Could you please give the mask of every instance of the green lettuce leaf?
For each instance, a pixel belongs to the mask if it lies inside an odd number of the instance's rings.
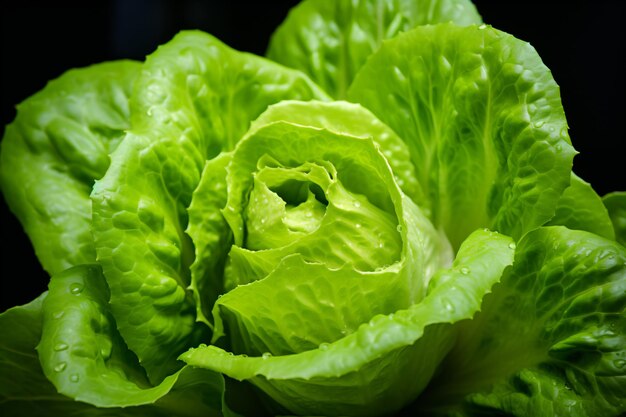
[[[392,169],[396,180],[403,192],[413,199],[424,209],[427,203],[419,184],[416,179],[415,172],[407,146],[390,128],[381,122],[368,110],[359,105],[341,101],[324,102],[318,101],[300,102],[285,100],[270,107],[255,120],[250,128],[249,133],[273,121],[281,121],[328,130],[337,133],[348,133],[353,136],[370,137],[380,148]]]
[[[227,201],[226,178],[226,167],[232,158],[232,153],[222,153],[214,159],[207,161],[203,170],[199,184],[193,194],[191,203],[188,209],[189,219],[187,234],[191,237],[195,248],[195,259],[190,268],[191,276],[191,283],[189,288],[193,291],[197,312],[197,320],[202,321],[211,327],[214,326],[210,317],[211,308],[220,294],[225,293],[223,276],[226,258],[232,244],[232,233],[221,212]]]
[[[420,25],[450,22],[460,25],[479,24],[481,19],[472,3],[466,0],[305,0],[291,10],[286,19],[273,35],[270,41],[267,56],[277,62],[303,71],[335,98],[343,99],[354,77],[369,56],[378,49],[384,40],[392,38],[400,33]]]
[[[455,338],[454,327],[449,324],[471,318],[480,308],[482,298],[499,279],[505,267],[512,262],[514,245],[510,238],[487,230],[478,230],[463,243],[451,268],[439,270],[426,296],[421,302],[391,314],[375,316],[351,333],[331,343],[324,343],[316,348],[295,354],[275,356],[268,353],[255,357],[236,355],[214,346],[196,348],[182,355],[181,359],[192,365],[218,371],[236,379],[248,379],[293,413],[304,415],[376,415],[392,413],[417,396],[426,386],[442,358],[452,348]],[[314,300],[307,286],[293,285],[290,297],[300,296],[304,302]],[[293,271],[293,278],[306,274],[310,266],[294,257],[284,262],[300,268]],[[325,282],[327,287],[342,279],[341,270],[326,269],[326,274],[335,280]],[[313,271],[320,272],[323,266],[313,265]],[[359,295],[355,292],[344,295],[348,298]],[[297,279],[299,284],[305,284],[305,278]]]
[[[424,297],[429,280],[436,270],[449,262],[450,253],[447,244],[414,203],[401,192],[386,160],[373,139],[280,121],[254,128],[239,144],[227,169],[228,200],[223,212],[234,234],[235,246],[231,249],[227,279],[230,291],[218,300],[214,309],[216,328],[214,340],[222,336],[222,318],[228,317],[230,342],[235,352],[260,355],[265,352],[277,355],[308,350],[346,335],[377,314],[387,314],[406,308]],[[292,110],[318,112],[319,104],[293,103]],[[284,309],[275,308],[283,298]]]
[[[129,351],[118,332],[108,304],[109,292],[100,267],[95,264],[71,268],[53,277],[50,282],[48,294],[43,304],[43,327],[40,342],[37,349],[44,374],[55,386],[62,395],[100,407],[124,407],[155,403],[179,415],[199,416],[204,415],[217,415],[221,407],[221,397],[225,384],[221,375],[187,367],[168,377],[158,386],[151,387],[135,355]]]
[[[90,229],[91,219],[91,204],[89,197],[94,180],[102,177],[109,165],[109,154],[115,149],[129,127],[129,99],[134,81],[139,73],[140,62],[118,61],[68,71],[19,105],[15,121],[6,127],[0,151],[0,186],[9,207],[21,222],[33,245],[38,258],[48,273],[55,274],[71,266],[95,261],[96,255]]]
[[[571,229],[588,231],[611,240],[615,240],[615,234],[612,222],[607,209],[604,205],[601,198],[596,194],[591,185],[572,173],[570,186],[565,189],[558,202],[555,215],[546,225],[562,225]]]
[[[135,355],[129,351],[119,334],[108,304],[109,292],[100,268],[96,265],[86,265],[69,269],[51,279],[48,294],[43,303],[43,327],[40,342],[37,349],[44,374],[53,383],[60,393],[76,400],[100,407],[127,407],[154,403],[158,406],[180,415],[199,416],[218,415],[222,407],[222,398],[224,387],[223,377],[219,374],[186,367],[166,378],[158,386],[151,386]]]
[[[13,416],[41,416],[50,407],[72,401],[58,394],[53,386],[43,375],[35,349],[41,335],[42,321],[41,306],[46,293],[26,305],[12,308],[0,314],[0,361],[0,410]],[[40,401],[32,401],[36,397]]]
[[[148,57],[136,85],[131,108],[132,129],[112,156],[111,166],[102,180],[96,183],[92,194],[93,208],[93,226],[97,255],[111,291],[111,308],[121,335],[147,371],[151,382],[156,384],[179,368],[176,358],[180,353],[204,339],[207,328],[203,323],[196,324],[196,308],[193,293],[187,291],[190,281],[190,267],[194,259],[193,243],[185,231],[188,225],[187,211],[193,191],[197,187],[205,161],[233,147],[250,123],[269,105],[285,99],[325,99],[325,94],[302,74],[256,56],[232,50],[208,34],[192,31],[181,33]]]
[[[616,240],[624,246],[626,246],[626,192],[614,192],[606,195],[602,198],[603,203],[608,211],[615,233]]]
[[[57,392],[56,388],[44,375],[35,348],[40,341],[43,320],[42,305],[47,293],[43,293],[39,298],[26,305],[12,308],[0,314],[0,370],[0,410],[3,415],[14,417],[40,417],[53,416],[76,417],[117,417],[184,416],[175,412],[150,405],[125,408],[99,408],[73,399]]]
[[[180,139],[182,145],[193,141],[195,151],[209,160],[222,151],[231,151],[249,127],[250,122],[260,115],[269,105],[288,99],[297,100],[328,99],[327,95],[305,75],[299,71],[288,68],[252,54],[234,50],[210,35],[199,31],[183,31],[148,57],[134,91],[131,116],[134,132],[161,130],[183,133],[190,137]]]
[[[455,348],[444,362],[440,376],[416,404],[425,415],[449,414],[454,415],[501,415],[549,417],[561,415],[574,416],[619,416],[626,411],[626,250],[617,243],[587,232],[570,230],[559,226],[540,228],[530,233],[519,243],[513,266],[506,271],[501,281],[486,298],[481,312],[475,319],[464,324]]]
[[[386,42],[367,62],[357,75],[347,97],[365,106],[399,135],[408,145],[419,182],[430,201],[435,225],[443,228],[455,249],[475,228],[488,227],[518,239],[527,232],[542,225],[553,217],[558,199],[569,183],[574,150],[571,146],[558,88],[550,72],[530,45],[485,25],[460,27],[450,24],[418,27]]]

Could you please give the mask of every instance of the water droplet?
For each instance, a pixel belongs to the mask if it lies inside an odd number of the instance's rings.
[[[267,219],[263,218],[261,220],[261,224],[265,224],[266,220]]]
[[[567,138],[568,136],[568,129],[567,127],[563,127],[562,129],[561,127],[560,134],[561,138]]]
[[[354,203],[354,207],[358,208],[361,207],[361,203],[359,201],[355,201]]]
[[[75,383],[79,381],[79,375],[77,374],[71,374],[69,380],[70,378],[70,381]]]
[[[67,349],[68,347],[68,345],[64,343],[59,343],[55,345],[54,348],[55,351],[63,351]]]
[[[76,295],[80,294],[83,290],[84,288],[83,284],[79,283],[72,283],[70,286],[70,292],[75,295]]]
[[[568,408],[570,409],[576,406],[577,405],[577,401],[573,400],[565,400],[563,404]],[[571,387],[569,388],[566,385],[566,389],[569,389],[571,390]]]
[[[478,26],[479,31],[480,30],[484,30],[487,26],[486,24],[480,24],[482,25]]]
[[[207,346],[208,345],[204,343],[200,343],[202,344],[199,344],[198,348],[206,348]],[[219,299],[219,296],[218,297]]]
[[[384,243],[383,242],[379,242],[378,246],[379,248],[383,248],[384,247]]]
[[[322,343],[319,345],[319,349],[323,351],[324,351],[328,350],[329,346],[329,344],[327,343]]]
[[[540,128],[546,123],[543,121],[537,121],[539,122],[535,122],[534,125],[535,128]]]
[[[470,269],[466,267],[462,267],[460,270],[461,273],[465,275],[469,274],[470,270]]]
[[[620,368],[620,369],[625,367],[626,365],[626,360],[625,360],[622,359],[614,361],[614,363],[615,367]]]
[[[483,230],[484,232],[488,232],[491,230],[487,228],[484,228]]]
[[[152,108],[151,108],[147,110],[147,115],[150,117],[152,117],[153,113]]]
[[[442,300],[442,301],[446,310],[451,313],[452,313],[455,311],[455,307],[454,306],[449,300],[446,299]]]
[[[55,372],[61,372],[66,369],[67,365],[66,362],[60,362],[53,368]]]
[[[270,352],[265,352],[262,354],[262,358],[265,360],[273,356],[272,355]]]
[[[516,244],[514,242],[510,242],[512,243],[509,243],[508,247],[511,249],[515,249],[516,248]]]
[[[356,222],[355,226],[357,229],[361,228],[361,224],[357,223]]]
[[[401,233],[403,229],[402,225],[398,225],[397,228],[396,228],[399,233]]]
[[[58,319],[59,319],[64,316],[64,311],[59,311],[53,314],[53,318]]]

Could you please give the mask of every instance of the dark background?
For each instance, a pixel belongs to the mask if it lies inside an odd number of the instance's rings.
[[[89,1],[22,1],[17,4],[2,2],[0,9],[2,22],[1,71],[1,129],[15,117],[14,105],[44,87],[47,81],[57,77],[66,70],[107,60],[128,58],[140,60],[182,29],[201,29],[211,33],[236,49],[263,54],[270,35],[296,1],[257,1],[253,2],[196,0],[171,1],[161,0],[120,0],[107,2]],[[575,171],[590,183],[600,195],[617,189],[626,190],[626,181],[623,145],[626,141],[624,130],[626,91],[624,79],[626,50],[625,39],[626,4],[623,0],[567,1],[477,1],[475,3],[485,22],[531,43],[537,50],[559,84],[574,146],[581,154],[575,158]],[[48,277],[41,268],[20,225],[0,197],[0,310],[28,302],[46,288]]]

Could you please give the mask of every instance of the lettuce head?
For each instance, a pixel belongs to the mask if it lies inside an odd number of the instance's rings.
[[[19,105],[16,119],[6,127],[0,150],[0,186],[7,202],[23,226],[43,267],[50,275],[49,290],[28,304],[0,313],[0,407],[4,416],[257,416],[280,415],[366,416],[619,416],[626,412],[626,200],[622,191],[601,197],[571,169],[575,156],[557,84],[532,45],[484,23],[468,0],[305,0],[291,11],[270,40],[267,58],[234,50],[207,33],[183,30],[141,62],[116,61],[68,71]]]

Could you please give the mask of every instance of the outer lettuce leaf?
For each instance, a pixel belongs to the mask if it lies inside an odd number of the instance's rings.
[[[93,207],[93,229],[99,263],[102,267],[111,293],[110,303],[119,331],[131,350],[137,355],[141,364],[147,371],[151,382],[155,384],[181,367],[175,361],[176,356],[187,347],[200,342],[206,330],[196,324],[196,312],[192,294],[186,291],[189,281],[189,266],[193,259],[193,247],[188,236],[184,234],[186,225],[185,204],[174,198],[176,189],[192,191],[193,184],[200,174],[194,170],[193,161],[183,147],[165,138],[157,142],[149,137],[128,134],[112,157],[111,167],[101,181],[95,183],[92,195]]]
[[[0,315],[0,361],[0,409],[3,413],[9,413],[13,416],[31,416],[44,415],[44,411],[57,402],[62,403],[71,400],[59,395],[49,381],[44,377],[35,351],[35,347],[39,340],[42,320],[41,305],[45,297],[45,293],[27,305],[11,308]],[[39,397],[39,401],[32,400]]]
[[[94,180],[103,176],[109,164],[109,154],[118,144],[129,127],[129,97],[140,67],[139,62],[117,61],[69,71],[19,105],[15,121],[7,126],[0,153],[0,185],[7,203],[24,227],[44,268],[52,275],[71,266],[94,261],[96,256],[90,229],[91,217],[91,204],[89,197]]]
[[[626,246],[626,192],[614,192],[608,194],[603,197],[603,202],[609,214],[615,233],[616,240],[624,246]]]
[[[327,95],[304,74],[255,55],[234,50],[210,35],[199,31],[183,31],[148,57],[135,89],[132,113],[133,132],[158,130],[167,127],[190,136],[180,142],[192,141],[200,154],[210,159],[222,151],[231,151],[249,127],[250,122],[260,115],[270,105],[288,99],[297,100],[328,99]]]
[[[443,228],[455,248],[477,227],[489,227],[518,239],[527,232],[543,224],[553,217],[557,201],[569,182],[574,151],[570,144],[558,88],[550,72],[530,45],[504,33],[487,26],[456,27],[451,23],[417,28],[386,42],[367,62],[357,76],[348,94],[349,99],[363,104],[404,139],[409,148],[418,179],[431,203],[435,225]]]
[[[210,310],[220,294],[225,293],[223,276],[226,258],[232,244],[232,233],[221,212],[227,201],[226,178],[226,167],[231,160],[232,153],[222,153],[218,157],[206,162],[199,184],[193,194],[191,203],[188,209],[189,219],[187,231],[194,243],[195,251],[195,260],[191,267],[191,281],[190,288],[193,292],[197,313],[197,319],[212,327],[210,319]]]
[[[293,413],[305,415],[375,415],[392,413],[416,396],[426,386],[442,358],[452,347],[454,340],[452,323],[471,318],[480,308],[482,298],[499,279],[505,267],[513,261],[512,239],[493,232],[480,230],[473,233],[461,247],[451,268],[439,271],[428,294],[420,303],[388,315],[377,315],[354,332],[330,344],[322,344],[317,348],[293,355],[248,357],[244,355],[233,355],[215,346],[201,347],[183,354],[181,358],[191,365],[215,370],[237,379],[248,379]],[[328,274],[339,274],[339,271],[328,270]],[[304,275],[307,269],[301,269],[298,275]]]
[[[154,416],[176,416],[180,415],[171,411],[153,406],[147,406],[124,408],[97,408],[92,405],[77,401],[58,393],[55,387],[44,375],[35,348],[41,337],[43,320],[42,313],[42,303],[47,294],[45,293],[27,305],[11,308],[0,315],[0,332],[2,336],[0,343],[0,412],[4,415],[15,417],[44,417],[48,416],[81,417],[95,416],[99,417]]]
[[[254,119],[269,105],[284,99],[323,99],[325,94],[302,74],[249,54],[234,51],[203,32],[183,32],[148,57],[133,96],[131,121],[133,128],[113,155],[111,166],[104,178],[95,184],[93,194],[93,225],[97,254],[111,292],[111,307],[121,335],[147,371],[151,382],[156,383],[179,368],[174,358],[203,338],[204,325],[196,325],[196,308],[193,295],[186,290],[190,283],[189,267],[194,259],[193,243],[185,233],[188,224],[186,211],[206,160],[232,147]]]
[[[43,304],[43,329],[40,342],[37,348],[44,373],[63,395],[101,407],[124,407],[155,403],[180,415],[199,416],[219,414],[224,386],[222,375],[187,367],[168,377],[156,386],[149,386],[144,370],[140,367],[136,356],[129,351],[119,334],[108,304],[109,292],[99,265],[88,265],[69,269],[53,277],[49,286],[49,292]]]
[[[417,404],[425,415],[436,415],[436,411],[449,411],[453,415],[469,415],[502,414],[518,416],[619,416],[626,411],[626,250],[617,243],[586,232],[569,230],[563,227],[546,227],[530,233],[518,245],[514,264],[486,299],[481,313],[473,320],[465,323],[456,347],[446,360],[439,379],[435,381]]]
[[[601,199],[592,188],[591,185],[572,173],[571,181],[570,185],[561,196],[557,205],[555,215],[547,225],[562,225],[575,230],[582,230],[591,232],[608,239],[615,240],[615,234],[612,222],[608,212]]]
[[[450,22],[460,25],[478,24],[482,21],[472,2],[464,0],[305,0],[291,10],[285,21],[272,36],[267,54],[269,58],[288,66],[299,69],[306,73],[332,96],[341,99],[346,97],[346,92],[356,74],[369,56],[378,49],[383,41],[394,37],[400,33],[420,25]]]

